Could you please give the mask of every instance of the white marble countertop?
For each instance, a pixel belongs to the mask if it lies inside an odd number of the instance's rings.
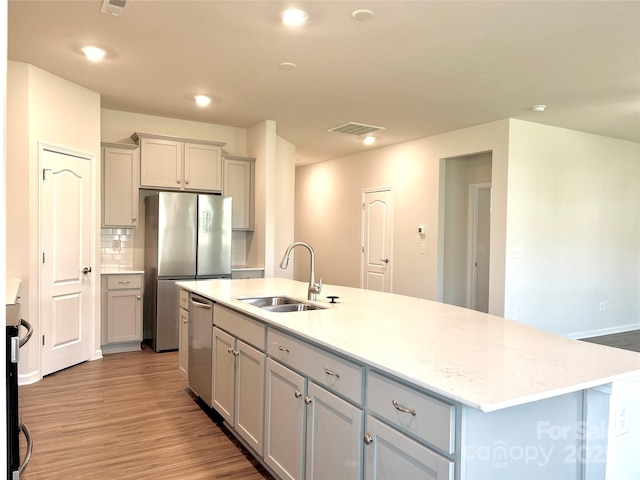
[[[140,270],[128,268],[106,267],[101,270],[101,275],[115,275],[136,274],[144,274],[144,270]]]
[[[422,299],[338,286],[324,285],[318,303],[328,309],[299,312],[273,313],[236,300],[248,296],[284,295],[306,300],[307,284],[280,278],[265,279],[188,281],[178,285],[309,340],[460,403],[488,412],[626,379],[640,379],[640,354],[632,352],[565,338],[499,317]],[[340,296],[335,305],[329,304],[328,295]]]
[[[264,271],[264,267],[253,266],[241,265],[232,265],[232,271],[253,271],[257,270]]]

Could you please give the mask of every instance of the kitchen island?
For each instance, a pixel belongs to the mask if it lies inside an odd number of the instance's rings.
[[[318,455],[323,453],[315,422],[319,402],[309,392],[329,393],[335,409],[340,401],[357,446],[338,439],[340,430],[335,424],[335,446],[347,454],[352,478],[396,478],[499,479],[629,478],[640,470],[638,456],[632,453],[640,441],[640,354],[564,338],[502,318],[428,300],[325,284],[316,310],[293,312],[272,312],[238,300],[247,297],[286,296],[306,301],[307,284],[283,279],[252,279],[248,280],[180,282],[178,286],[215,301],[214,326],[220,317],[229,326],[229,318],[249,320],[264,328],[264,447],[248,446],[281,478],[313,478]],[[284,379],[290,372],[301,375],[301,387],[294,389],[291,399],[303,397],[301,434],[298,458],[279,460],[272,451],[281,440],[270,432],[285,419],[274,408],[290,396],[279,397],[274,379]],[[334,359],[346,369],[342,377],[324,364]],[[314,373],[311,360],[323,362],[324,373]],[[290,468],[278,468],[287,462],[298,465],[298,474]],[[297,360],[291,345],[301,348],[304,353]],[[260,335],[251,344],[260,352]],[[338,296],[335,304],[329,303],[328,296]]]

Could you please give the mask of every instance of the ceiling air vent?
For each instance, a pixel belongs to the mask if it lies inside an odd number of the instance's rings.
[[[375,126],[357,123],[353,122],[351,122],[326,130],[329,132],[347,134],[345,135],[360,136],[370,134],[384,129],[384,127]]]
[[[118,16],[122,14],[127,0],[103,0],[101,9],[101,13],[113,15],[114,16]]]

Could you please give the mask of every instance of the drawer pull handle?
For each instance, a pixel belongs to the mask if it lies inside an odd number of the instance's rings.
[[[121,285],[127,285],[131,283],[130,281],[119,281],[118,283]]]
[[[369,434],[365,434],[363,440],[366,445],[370,445],[374,441],[374,437],[373,436]]]
[[[303,394],[299,391],[297,389],[294,393],[295,398],[300,398],[302,395]]]
[[[416,416],[417,413],[415,409],[410,409],[403,406],[399,404],[396,400],[392,400],[392,403],[396,410],[397,410],[404,413],[408,413],[414,416]]]
[[[337,378],[341,377],[340,376],[339,373],[329,370],[325,365],[324,370],[327,375],[334,376]]]
[[[281,345],[278,345],[278,349],[281,351],[285,352],[290,353],[290,350],[288,348]]]

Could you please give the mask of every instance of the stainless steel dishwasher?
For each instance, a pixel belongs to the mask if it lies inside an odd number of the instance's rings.
[[[188,359],[188,384],[190,389],[210,407],[212,403],[212,352],[213,330],[213,301],[192,293],[190,295],[189,318]]]

